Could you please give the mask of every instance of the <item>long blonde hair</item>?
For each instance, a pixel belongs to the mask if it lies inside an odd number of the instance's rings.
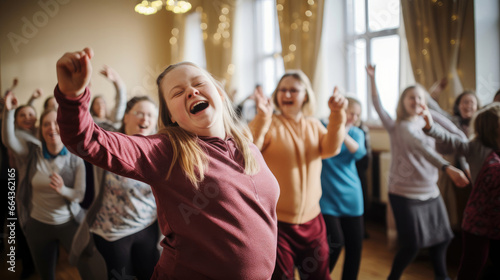
[[[252,143],[251,135],[246,127],[237,121],[237,116],[234,110],[229,97],[219,82],[212,77],[208,72],[195,64],[190,62],[181,62],[169,66],[158,76],[157,81],[159,100],[159,115],[158,119],[159,133],[168,135],[173,149],[173,155],[171,165],[167,174],[167,179],[169,178],[176,162],[178,161],[181,168],[192,184],[197,187],[200,182],[204,180],[204,175],[208,167],[208,159],[205,150],[198,144],[197,135],[183,129],[171,120],[168,107],[165,100],[161,86],[161,82],[168,73],[179,66],[191,66],[196,68],[202,72],[214,84],[218,91],[222,96],[224,108],[223,113],[223,120],[226,133],[232,136],[236,144],[237,149],[242,153],[245,165],[245,173],[251,175],[256,174],[259,170],[259,165],[252,153],[249,144]]]
[[[306,116],[312,116],[314,113],[315,105],[316,105],[314,92],[311,85],[309,78],[300,70],[289,70],[282,76],[277,85],[272,95],[272,99],[275,107],[280,111],[279,104],[277,98],[277,94],[279,90],[279,86],[282,80],[287,77],[292,77],[302,83],[305,87],[307,99],[303,104],[302,109],[302,113]]]
[[[499,143],[498,143],[500,135],[499,127],[500,121],[500,102],[494,102],[490,104],[477,111],[472,120],[473,130],[472,140],[476,140],[482,143],[483,145],[493,149],[494,150],[500,150]]]
[[[402,93],[398,101],[397,107],[396,110],[396,121],[399,122],[404,120],[408,120],[410,116],[406,110],[404,106],[404,99],[406,96],[411,90],[424,91],[424,89],[419,85],[414,85],[406,88]],[[425,96],[425,94],[422,94],[422,96],[424,103],[426,103]]]

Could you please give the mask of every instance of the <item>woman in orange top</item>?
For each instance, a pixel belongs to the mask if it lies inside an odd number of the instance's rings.
[[[257,116],[250,124],[255,143],[262,153],[267,164],[276,177],[282,191],[277,205],[278,227],[277,263],[272,279],[294,279],[294,268],[298,268],[303,279],[330,279],[328,264],[329,249],[326,234],[326,230],[319,203],[322,193],[320,179],[322,159],[338,154],[345,135],[345,109],[347,105],[346,99],[335,90],[328,103],[331,111],[328,128],[324,127],[319,120],[311,117],[314,107],[314,95],[308,77],[301,71],[290,71],[282,77],[272,96],[273,103],[278,112],[273,115],[273,105],[260,90],[256,92],[258,111]]]

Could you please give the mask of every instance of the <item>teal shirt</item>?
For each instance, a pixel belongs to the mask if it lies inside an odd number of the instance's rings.
[[[365,138],[364,132],[360,129],[356,127],[351,127],[347,133],[360,145],[358,149],[355,153],[351,153],[343,143],[339,154],[333,157],[322,160],[321,182],[322,186],[322,196],[320,202],[321,210],[323,214],[335,216],[339,217],[344,216],[359,216],[363,215],[363,197],[361,183],[356,167],[356,161],[366,155]]]

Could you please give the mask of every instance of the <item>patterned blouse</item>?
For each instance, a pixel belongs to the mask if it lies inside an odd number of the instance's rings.
[[[114,241],[141,231],[156,221],[157,217],[156,206],[155,200],[150,186],[144,183],[135,180],[120,176],[110,172],[106,172],[105,179],[105,184],[102,191],[104,191],[102,205],[92,226],[91,231],[96,234],[109,241]]]

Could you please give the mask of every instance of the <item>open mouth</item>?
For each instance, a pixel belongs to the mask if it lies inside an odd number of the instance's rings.
[[[292,101],[283,101],[282,104],[285,105],[292,105],[295,103]]]
[[[199,101],[195,103],[191,106],[190,112],[191,114],[195,114],[202,111],[208,107],[209,105],[210,104],[206,101]]]
[[[142,129],[146,129],[149,127],[144,125],[139,125],[139,128]]]

